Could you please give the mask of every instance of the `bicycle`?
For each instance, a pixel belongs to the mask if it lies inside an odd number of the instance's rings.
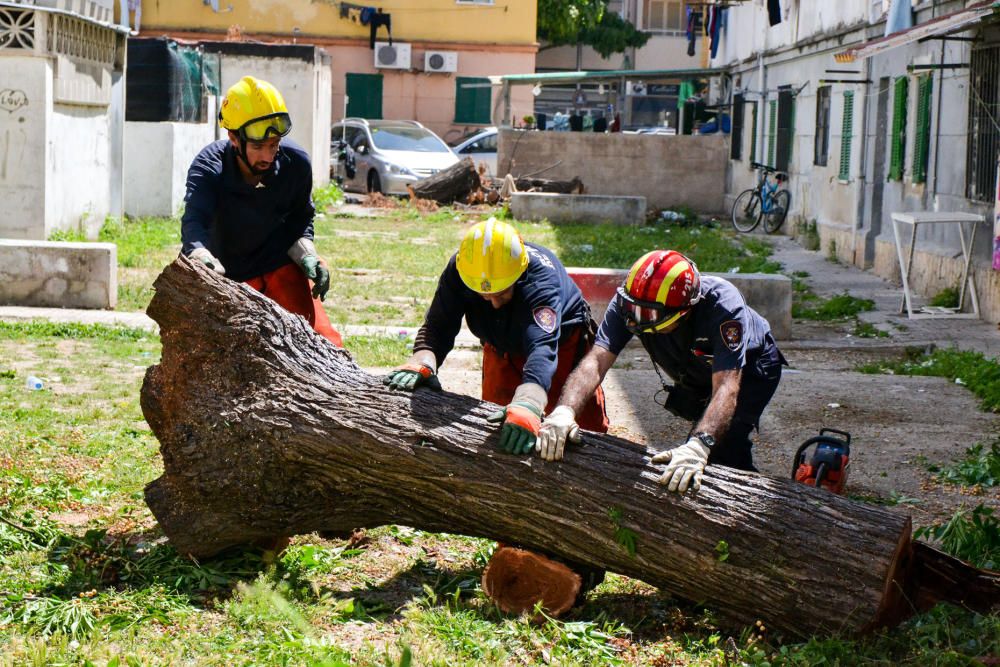
[[[739,232],[750,233],[764,219],[764,228],[767,233],[773,233],[780,228],[787,216],[791,201],[790,191],[778,188],[787,180],[787,174],[760,163],[752,162],[751,166],[761,172],[760,179],[756,187],[742,191],[734,203],[731,215],[734,228]],[[772,182],[767,176],[771,173],[775,173],[775,178]]]

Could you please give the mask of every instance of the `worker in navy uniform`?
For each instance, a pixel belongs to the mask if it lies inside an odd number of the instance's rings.
[[[576,438],[575,410],[585,402],[632,337],[637,335],[654,363],[674,380],[664,405],[669,411],[694,423],[685,443],[653,457],[653,463],[668,463],[659,481],[678,493],[699,488],[704,468],[710,463],[754,472],[750,435],[779,385],[782,365],[787,365],[773,338],[767,321],[746,304],[737,288],[722,278],[700,275],[694,263],[678,252],[659,250],[648,253],[635,262],[611,304],[598,331],[595,346],[568,379],[558,406],[551,412],[540,430],[539,449],[543,458],[551,461],[563,457],[565,442]]]
[[[208,145],[195,157],[188,171],[182,229],[182,253],[233,280],[246,283],[291,312],[302,315],[317,332],[339,347],[343,346],[341,336],[331,324],[321,304],[330,286],[330,271],[317,253],[313,240],[312,170],[308,154],[298,145],[284,137],[291,131],[291,119],[281,94],[272,84],[247,75],[229,89],[220,107],[219,124],[228,131],[228,138]]]
[[[437,370],[453,347],[464,316],[472,333],[483,342],[483,371],[482,398],[507,407],[495,417],[503,422],[500,448],[511,454],[525,454],[534,449],[543,413],[554,406],[567,377],[592,344],[590,311],[578,288],[554,254],[541,246],[524,243],[519,233],[507,223],[492,219],[476,224],[467,232],[456,255],[452,257],[440,278],[436,293],[415,341],[412,359],[386,376],[385,383],[396,389],[411,390],[422,385],[440,389]],[[605,433],[608,425],[602,388],[597,387],[581,406],[580,426]]]
[[[544,411],[554,408],[567,377],[593,345],[594,328],[588,304],[553,252],[540,246],[524,242],[512,225],[492,219],[474,225],[466,234],[456,255],[451,258],[442,274],[430,308],[415,339],[414,353],[407,363],[388,374],[383,381],[394,389],[412,391],[422,386],[441,390],[437,370],[453,347],[463,319],[483,344],[482,398],[504,406],[488,420],[501,423],[500,449],[511,454],[527,454],[536,448],[536,440]],[[602,581],[605,571],[576,563],[541,565],[544,572],[562,571],[564,586],[551,587],[551,581],[539,581],[538,596],[517,596],[526,606],[508,611],[530,611],[535,601],[545,602],[546,591],[563,589],[577,576],[580,595]],[[579,407],[580,427],[606,433],[608,425],[602,389],[596,385]],[[502,571],[517,559],[515,547],[499,543],[488,565],[492,572]],[[520,591],[528,590],[535,578],[528,568],[506,579],[520,581]],[[534,552],[528,562],[546,563],[549,557]],[[497,600],[503,599],[503,590],[490,591]]]

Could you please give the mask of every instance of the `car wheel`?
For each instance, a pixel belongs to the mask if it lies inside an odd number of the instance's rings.
[[[379,175],[377,171],[373,170],[368,173],[367,185],[369,193],[381,193],[382,191]]]

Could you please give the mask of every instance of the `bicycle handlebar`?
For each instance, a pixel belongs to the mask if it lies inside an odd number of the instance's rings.
[[[775,173],[779,178],[783,178],[787,179],[787,172],[778,170],[774,167],[769,166],[761,163],[755,162],[751,162],[751,167],[756,169],[760,169],[767,173]]]

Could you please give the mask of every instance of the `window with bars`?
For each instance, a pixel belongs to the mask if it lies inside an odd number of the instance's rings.
[[[734,160],[741,159],[743,135],[745,107],[745,99],[742,94],[734,95],[733,102],[732,117],[731,140],[731,151],[730,158]]]
[[[771,166],[775,165],[777,114],[777,101],[773,100],[768,103],[768,118],[767,141],[767,156],[766,165]]]
[[[1000,45],[973,49],[971,58],[968,132],[967,137],[967,178],[966,197],[981,201],[992,201],[996,180],[996,163],[1000,142],[1000,132],[994,119],[994,113],[1000,101]]]
[[[482,124],[489,124],[491,120],[491,89],[489,79],[480,77],[456,77],[455,123]]]
[[[816,106],[816,128],[814,140],[814,164],[818,166],[827,166],[829,149],[831,86],[822,86],[817,89]]]
[[[348,96],[347,117],[356,117],[370,119],[382,119],[382,88],[383,78],[381,74],[366,74],[346,73],[346,91]]]
[[[794,139],[794,102],[795,98],[790,86],[780,88],[777,103],[777,131],[775,141],[774,162],[769,163],[781,171],[788,171],[790,166]]]
[[[686,15],[684,9],[684,3],[672,1],[650,0],[645,7],[643,30],[658,32],[686,31],[685,21]]]
[[[912,183],[922,183],[926,182],[930,135],[930,117],[933,79],[931,73],[918,77],[917,94],[917,103],[914,144],[912,163]]]
[[[899,77],[894,83],[892,124],[890,130],[890,155],[888,179],[898,181],[902,180],[905,155],[907,120],[908,89],[909,83],[909,77]]]
[[[843,181],[849,180],[853,132],[853,111],[854,91],[844,91],[843,96],[843,114],[841,136],[841,145],[840,164],[838,178]]]
[[[751,108],[751,141],[748,161],[751,163],[757,161],[757,145],[758,123],[758,101],[753,101]]]

